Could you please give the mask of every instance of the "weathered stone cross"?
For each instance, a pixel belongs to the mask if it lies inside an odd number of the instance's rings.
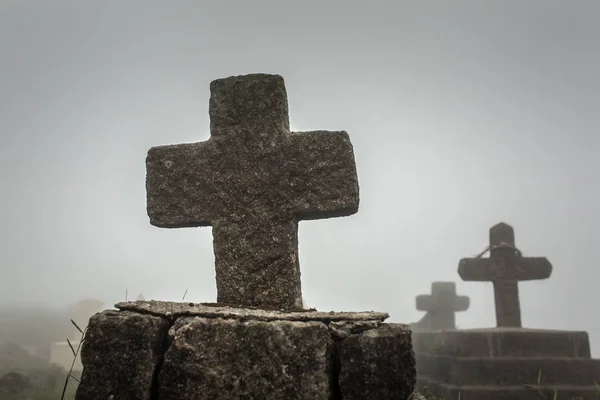
[[[515,247],[515,237],[513,228],[509,225],[504,223],[499,223],[491,228],[489,234],[490,258],[465,258],[460,260],[458,270],[460,277],[466,281],[493,281],[494,289],[497,327],[522,327],[518,287],[518,281],[547,279],[551,274],[553,265],[544,257],[522,257],[519,251]]]
[[[301,307],[302,301],[298,249],[298,221],[345,216],[357,213],[359,204],[359,190],[353,148],[347,133],[322,131],[290,133],[287,96],[283,78],[278,75],[253,74],[216,80],[211,83],[209,108],[211,137],[204,142],[154,147],[149,150],[146,161],[147,211],[152,225],[167,228],[212,226],[218,303],[286,309]]]
[[[426,317],[424,318],[423,323],[419,327],[430,329],[455,329],[455,312],[461,311],[465,311],[469,308],[470,300],[468,296],[457,296],[456,291],[456,284],[453,282],[433,282],[431,286],[431,295],[418,295],[416,298],[416,308],[420,311],[427,311]]]

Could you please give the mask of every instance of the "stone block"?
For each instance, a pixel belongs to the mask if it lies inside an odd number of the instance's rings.
[[[145,400],[150,399],[154,390],[155,374],[159,368],[161,359],[164,354],[169,323],[166,318],[133,312],[108,310],[93,316],[90,320],[84,342],[81,349],[81,359],[84,367],[81,379],[76,395],[76,400],[101,400],[112,399]]]
[[[452,330],[441,332],[414,332],[413,339],[416,353],[430,353],[459,357],[557,357],[590,358],[591,354],[588,333],[583,331],[567,331],[515,328],[495,328],[488,329]]]
[[[538,384],[538,378],[541,385],[561,385],[565,386],[574,385],[591,386],[596,381],[600,381],[600,360],[567,358],[526,358],[512,357],[510,358],[489,358],[459,359],[452,367],[450,374],[450,382],[460,385],[487,385],[516,386],[528,384]]]
[[[541,384],[570,385],[593,385],[594,381],[600,383],[600,360],[590,359],[556,358],[484,357],[486,358],[473,357],[455,358],[447,356],[439,356],[424,354],[418,354],[418,369],[425,375],[441,382],[450,382],[456,385],[491,385],[514,386],[537,383],[539,378]]]
[[[412,392],[416,382],[416,372],[410,332],[406,325],[388,324],[378,329],[373,329],[350,337],[338,343],[339,371],[339,386],[341,394],[341,399],[348,400],[379,399],[408,399]]]
[[[595,386],[559,386],[555,385],[549,386],[545,385],[533,388],[527,388],[522,385],[516,386],[465,386],[441,385],[431,384],[429,387],[435,391],[438,399],[449,400],[557,400],[595,400],[599,399],[598,390]]]
[[[407,325],[382,323],[389,315],[375,312],[343,313],[310,311],[286,312],[185,303],[149,302],[138,301],[116,304],[120,311],[107,311],[92,317],[82,350],[83,376],[76,395],[77,400],[105,400],[111,396],[115,399],[186,400],[223,399],[272,400],[287,399],[307,400],[394,399],[405,400],[414,391],[416,372],[410,330]]]
[[[328,400],[330,396],[333,344],[326,325],[318,322],[270,321],[242,321],[231,319],[210,319],[199,317],[179,318],[170,330],[171,345],[166,353],[159,377],[159,399],[244,399],[303,399]]]
[[[478,329],[461,331],[413,332],[413,338],[418,374],[418,388],[427,387],[431,393],[447,400],[459,399],[466,400],[536,400],[542,398],[554,399],[554,390],[558,399],[597,400],[600,396],[596,383],[600,383],[600,360],[591,359],[587,332],[525,329],[521,328],[499,328],[495,329]]]

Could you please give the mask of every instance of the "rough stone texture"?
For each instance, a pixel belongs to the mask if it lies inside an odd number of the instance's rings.
[[[431,330],[444,329],[456,329],[455,318],[455,312],[465,311],[469,308],[470,300],[468,296],[457,296],[456,289],[456,284],[453,282],[433,282],[431,288],[431,295],[420,295],[416,297],[416,308],[420,311],[427,311],[426,315],[417,323],[412,326],[417,329],[427,329]]]
[[[490,258],[464,258],[460,260],[458,270],[460,277],[466,281],[491,281],[494,285],[494,290],[497,327],[522,327],[518,287],[518,281],[546,279],[551,275],[552,265],[545,257],[522,257],[521,253],[515,247],[514,229],[509,225],[502,222],[490,228],[489,242]]]
[[[76,396],[76,400],[107,400],[112,395],[114,399],[149,400],[154,390],[155,373],[158,369],[165,350],[169,322],[163,318],[130,312],[120,312],[108,310],[94,315],[90,320],[81,351],[81,358],[84,368]]]
[[[159,380],[160,386],[159,398],[164,399],[288,399],[330,399],[333,342],[325,325],[317,322],[272,321],[272,322],[195,318],[180,318],[171,329],[172,344],[166,354]]]
[[[214,306],[201,303],[182,303],[158,301],[139,301],[135,302],[122,302],[115,305],[116,309],[146,313],[170,319],[186,316],[200,316],[210,318],[222,318],[249,319],[261,321],[287,320],[292,321],[319,321],[323,322],[336,321],[347,323],[354,321],[358,323],[364,323],[368,321],[380,322],[390,317],[388,313],[376,312],[320,312],[311,310],[292,312],[286,312],[274,310],[252,309],[239,308],[226,306]]]
[[[119,304],[129,310],[107,311],[92,317],[84,345],[82,358],[84,365],[83,378],[76,399],[106,400],[112,394],[115,399],[187,400],[216,399],[276,400],[283,399],[313,400],[317,399],[338,400],[379,398],[404,400],[413,392],[416,376],[414,355],[412,351],[411,332],[407,325],[382,323],[387,313],[328,313],[315,311],[288,313],[260,310],[235,310],[231,307],[216,307],[151,301],[145,302],[138,301]]]
[[[253,74],[212,81],[209,111],[211,122],[211,137],[205,142],[155,147],[149,150],[146,161],[147,211],[152,225],[166,228],[212,226],[216,269],[218,302],[246,306],[270,306],[288,309],[302,307],[298,253],[298,221],[351,215],[357,212],[359,204],[359,188],[352,145],[347,133],[322,131],[290,133],[289,126],[287,96],[283,78],[277,75]]]
[[[416,372],[412,347],[411,332],[407,325],[395,324],[389,324],[375,330],[369,330],[359,334],[351,336],[338,344],[339,369],[339,386],[342,399],[347,400],[380,399],[408,399],[413,392],[416,381]]]
[[[558,390],[560,399],[570,400],[574,397],[587,400],[596,399],[597,389],[593,386],[600,376],[600,360],[591,359],[587,332],[542,330],[515,328],[499,328],[457,331],[413,332],[413,341],[417,363],[419,388],[427,387],[434,395],[448,399],[457,399],[460,392],[460,399],[475,399],[506,400],[510,399],[533,400],[541,398],[538,389],[552,399],[554,389]]]
[[[345,320],[343,321],[333,321],[329,323],[329,330],[332,336],[336,339],[344,339],[352,335],[359,334],[368,330],[375,329],[381,326],[381,322],[376,320],[363,320],[359,321],[355,320]]]

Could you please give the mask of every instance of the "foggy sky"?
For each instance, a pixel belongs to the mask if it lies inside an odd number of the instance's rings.
[[[492,283],[462,282],[456,271],[459,258],[477,255],[488,243],[488,228],[501,220],[515,226],[517,245],[525,256],[547,256],[555,268],[550,279],[520,284],[523,325],[527,327],[590,331],[593,353],[600,356],[600,319],[598,315],[599,268],[595,244],[599,237],[600,103],[599,1],[474,1],[434,2],[259,1],[56,1],[4,0],[0,3],[0,176],[1,304],[65,306],[83,297],[101,298],[109,306],[128,297],[179,301],[187,288],[188,301],[215,301],[216,293],[211,228],[167,230],[150,226],[145,207],[145,156],[151,146],[206,140],[209,136],[208,104],[210,80],[255,72],[282,74],[286,82],[293,130],[347,130],[354,145],[361,192],[360,212],[352,217],[301,222],[299,236],[303,292],[308,305],[323,310],[387,310],[395,322],[414,322],[423,315],[415,309],[415,295],[429,293],[431,281],[455,280],[459,294],[471,296],[470,310],[456,314],[459,328],[495,326]]]

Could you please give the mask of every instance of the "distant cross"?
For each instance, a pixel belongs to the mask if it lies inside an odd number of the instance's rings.
[[[494,290],[497,327],[522,327],[518,285],[519,281],[547,279],[552,273],[552,264],[544,257],[522,257],[520,251],[516,249],[514,230],[509,224],[499,223],[491,228],[489,234],[490,258],[465,258],[459,261],[458,273],[464,281],[491,281],[494,285]]]
[[[211,137],[204,142],[154,147],[149,150],[146,161],[147,211],[152,225],[168,228],[212,226],[218,303],[288,309],[302,306],[300,271],[298,257],[298,221],[346,216],[357,213],[359,204],[359,190],[353,148],[347,133],[322,131],[290,133],[287,96],[283,78],[278,75],[255,74],[212,81],[209,105]]]
[[[418,323],[419,327],[430,329],[455,329],[455,312],[466,311],[471,303],[468,296],[457,296],[456,291],[456,284],[453,282],[433,282],[431,286],[431,295],[420,295],[416,297],[416,308],[420,311],[427,311],[426,317],[423,318],[423,323]]]

